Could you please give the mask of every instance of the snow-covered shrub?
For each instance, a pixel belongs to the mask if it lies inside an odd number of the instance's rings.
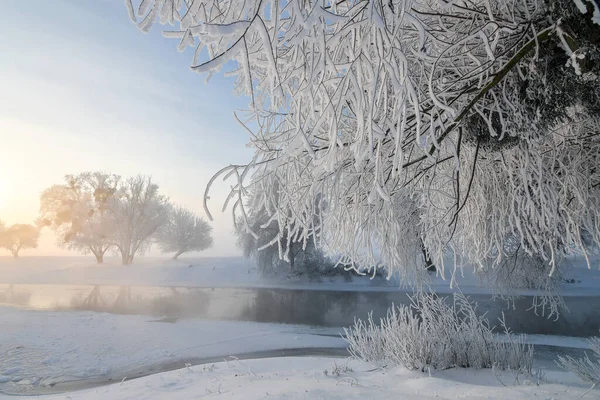
[[[353,372],[353,371],[347,364],[343,365],[339,365],[334,361],[332,367],[323,371],[323,374],[326,376],[338,377],[344,373]]]
[[[590,347],[595,356],[596,360],[590,359],[586,352],[583,357],[576,359],[570,356],[559,356],[557,363],[559,366],[577,375],[581,379],[592,384],[592,388],[593,388],[600,384],[600,336],[589,339]]]
[[[390,307],[386,317],[381,319],[379,326],[375,323],[370,315],[367,321],[356,320],[354,326],[345,330],[350,353],[356,358],[382,366],[397,365],[413,370],[424,371],[429,368],[446,369],[455,367],[488,368],[516,371],[520,373],[531,373],[533,357],[533,346],[525,344],[525,337],[521,335],[516,336],[510,333],[503,323],[508,340],[498,341],[485,316],[477,316],[474,305],[463,295],[455,294],[452,303],[431,293],[412,296],[410,306]]]

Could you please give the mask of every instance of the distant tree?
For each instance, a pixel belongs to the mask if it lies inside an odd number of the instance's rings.
[[[65,183],[60,185],[54,185],[44,191],[41,196],[40,214],[37,225],[50,227],[57,234],[57,243],[60,247],[85,253],[93,253],[98,263],[102,263],[104,255],[113,245],[114,219],[110,210],[120,183],[120,176],[101,172],[88,172],[75,175],[65,175]]]
[[[202,251],[212,246],[213,239],[210,235],[212,228],[205,219],[199,217],[191,211],[182,207],[175,207],[170,210],[168,222],[157,232],[157,241],[163,253],[175,252],[173,259],[177,259],[181,254],[192,251]]]
[[[3,223],[2,226],[3,230],[0,234],[0,247],[10,250],[14,257],[18,257],[21,249],[28,248],[37,248],[39,235],[39,230],[34,226],[27,224],[17,224],[13,225],[7,229],[4,229]]]
[[[159,194],[158,187],[149,176],[137,175],[126,180],[120,185],[119,189],[111,203],[110,210],[112,214],[114,223],[114,230],[112,238],[112,242],[121,256],[123,265],[130,265],[133,261],[135,254],[142,253],[151,246],[151,239],[163,225],[169,222],[169,206],[168,199],[164,196]]]
[[[4,221],[0,220],[0,248],[3,247],[2,244],[4,242],[5,238],[6,227]]]

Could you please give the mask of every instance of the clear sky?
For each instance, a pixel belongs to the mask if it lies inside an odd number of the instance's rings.
[[[2,2],[2,37],[0,44],[0,218],[8,224],[33,222],[38,215],[40,191],[53,184],[61,183],[64,175],[88,171],[100,170],[127,176],[139,173],[150,174],[172,201],[190,208],[203,216],[202,197],[207,182],[214,172],[229,164],[247,162],[251,156],[246,132],[233,120],[233,110],[247,107],[249,99],[233,97],[233,80],[217,76],[205,85],[204,77],[190,71],[191,54],[176,52],[177,42],[161,37],[161,26],[157,26],[148,34],[141,33],[129,20],[123,2],[116,0],[29,0]],[[208,256],[239,255],[234,243],[230,212],[221,214],[220,207],[230,184],[219,182],[211,198],[215,243],[212,249],[201,253]],[[73,254],[57,248],[51,231],[43,231],[38,250],[22,253],[33,255],[62,255]]]

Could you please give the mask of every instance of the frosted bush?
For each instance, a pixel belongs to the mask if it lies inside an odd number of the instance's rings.
[[[411,297],[411,306],[390,307],[386,317],[381,319],[379,326],[374,322],[371,314],[367,321],[356,320],[354,326],[345,330],[350,353],[357,358],[381,366],[402,366],[412,370],[445,369],[457,367],[472,368],[493,368],[530,374],[532,369],[533,355],[533,346],[525,344],[525,335],[512,335],[502,322],[507,338],[503,341],[498,341],[485,316],[478,316],[474,305],[463,295],[455,295],[452,303],[433,294],[429,293]]]
[[[559,366],[577,375],[581,379],[592,384],[591,390],[600,384],[600,336],[589,339],[590,347],[595,356],[595,360],[590,359],[587,353],[581,358],[576,359],[570,356],[559,356],[557,363]]]

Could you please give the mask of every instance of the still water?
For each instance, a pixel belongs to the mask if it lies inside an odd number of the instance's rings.
[[[0,304],[40,310],[84,310],[124,314],[135,314],[155,316],[168,322],[183,318],[193,318],[239,320],[310,325],[314,326],[339,327],[351,325],[355,318],[366,318],[371,311],[375,322],[384,315],[391,304],[409,304],[409,299],[405,291],[352,291],[245,288],[207,288],[140,286],[50,285],[16,285],[0,284]],[[562,309],[560,319],[548,318],[527,310],[532,305],[532,297],[525,296],[517,299],[509,306],[505,300],[491,299],[489,295],[472,295],[471,299],[478,303],[478,313],[485,313],[492,325],[498,325],[497,320],[504,314],[507,324],[513,332],[578,336],[588,336],[597,335],[600,328],[600,297],[566,297],[565,301],[570,311]]]

